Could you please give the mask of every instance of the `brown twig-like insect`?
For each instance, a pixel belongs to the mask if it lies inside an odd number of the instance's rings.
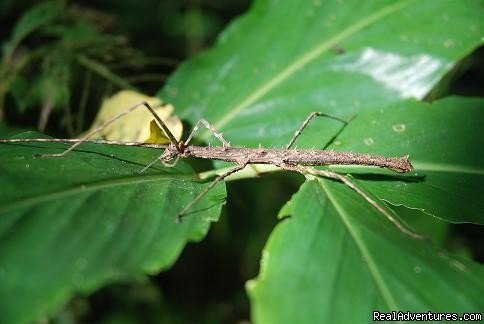
[[[234,162],[236,166],[215,178],[206,189],[201,192],[175,216],[178,223],[188,210],[192,207],[211,189],[220,181],[251,164],[270,164],[282,169],[317,176],[322,176],[340,181],[355,191],[403,232],[415,238],[422,238],[420,235],[406,228],[395,218],[372,198],[358,187],[345,176],[331,171],[314,169],[308,166],[338,165],[351,165],[372,166],[384,168],[400,173],[410,172],[413,168],[407,156],[397,157],[387,157],[376,155],[313,149],[291,149],[292,145],[312,119],[317,116],[324,116],[340,121],[346,125],[348,121],[319,112],[313,112],[306,118],[284,149],[232,147],[224,138],[222,133],[217,132],[212,125],[202,118],[198,121],[185,142],[177,140],[165,124],[148,103],[142,102],[106,121],[80,139],[73,140],[74,144],[60,154],[44,154],[43,157],[60,157],[67,154],[90,137],[111,123],[141,106],[146,107],[151,113],[170,141],[170,145],[166,145],[163,153],[140,171],[143,172],[159,160],[166,166],[174,166],[179,158],[193,157],[230,162]],[[202,124],[222,142],[222,147],[204,146],[193,146],[188,143]],[[0,142],[23,142],[32,141],[32,139],[9,139],[11,140],[0,140]],[[100,141],[109,144],[137,145],[140,143],[122,143],[111,141]],[[44,139],[33,139],[35,141],[53,141]]]

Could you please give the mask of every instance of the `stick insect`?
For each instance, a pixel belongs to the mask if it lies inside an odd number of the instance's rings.
[[[232,147],[228,141],[208,122],[204,118],[198,121],[185,141],[178,141],[163,121],[147,102],[141,102],[104,122],[96,128],[78,140],[54,140],[58,141],[75,142],[68,148],[59,154],[44,154],[40,157],[63,157],[82,143],[111,123],[140,107],[145,107],[153,116],[171,143],[164,147],[164,152],[140,171],[144,172],[159,160],[167,167],[173,167],[180,158],[194,157],[203,159],[218,160],[235,163],[235,166],[224,173],[219,175],[201,192],[177,214],[175,220],[179,223],[187,212],[211,190],[220,181],[252,164],[270,164],[285,170],[296,172],[306,175],[321,176],[342,182],[357,193],[381,213],[402,232],[407,234],[414,238],[421,239],[420,235],[408,229],[395,218],[391,214],[345,176],[332,171],[316,169],[310,166],[336,165],[352,165],[371,166],[385,168],[400,173],[410,172],[413,168],[409,160],[408,155],[399,157],[386,157],[378,155],[313,149],[295,149],[291,148],[304,129],[314,117],[323,116],[338,120],[346,125],[348,121],[320,112],[313,112],[306,118],[297,130],[285,148],[279,149],[258,147],[260,148]],[[194,135],[202,125],[206,128],[222,143],[222,147],[210,146],[201,146],[189,145]],[[52,139],[15,139],[0,140],[0,142],[52,141]],[[102,140],[97,143],[136,145],[140,143],[124,143]]]

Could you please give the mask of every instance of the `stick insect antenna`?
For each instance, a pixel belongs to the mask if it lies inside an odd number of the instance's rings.
[[[51,154],[42,154],[41,157],[60,157],[65,155],[70,152],[78,146],[84,142],[93,135],[103,129],[108,125],[112,123],[118,119],[130,113],[141,106],[145,106],[154,117],[170,140],[170,141],[176,148],[179,153],[181,149],[178,142],[172,133],[171,133],[166,125],[147,102],[142,102],[137,104],[118,114],[104,122],[93,130],[83,136],[76,142],[71,146],[61,153]]]

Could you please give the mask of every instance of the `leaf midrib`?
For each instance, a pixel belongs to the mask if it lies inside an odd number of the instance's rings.
[[[461,173],[465,174],[484,175],[484,169],[477,168],[469,166],[456,164],[446,163],[424,162],[417,162],[419,161],[413,163],[417,171],[430,171],[450,173]]]
[[[362,254],[364,259],[368,265],[369,270],[373,278],[389,308],[390,309],[399,309],[396,301],[393,297],[389,288],[385,283],[383,277],[378,268],[377,264],[372,256],[363,239],[351,222],[344,208],[339,204],[337,199],[332,194],[329,188],[326,188],[324,179],[318,179],[318,182],[325,192],[329,200],[333,205],[349,232],[358,248]]]
[[[182,181],[190,179],[193,180],[193,176],[183,176],[177,175],[177,177],[170,175],[147,175],[145,176],[133,176],[104,180],[83,184],[76,185],[70,188],[63,188],[35,196],[19,199],[0,205],[0,214],[8,212],[12,210],[23,208],[33,205],[67,197],[78,194],[100,190],[108,188],[112,188],[120,186],[133,185],[158,181]]]
[[[221,129],[238,115],[244,109],[256,101],[292,75],[338,43],[351,36],[373,23],[393,13],[406,7],[415,0],[410,0],[406,2],[400,2],[387,6],[363,19],[359,20],[331,38],[321,43],[311,50],[302,56],[266,82],[257,88],[243,100],[232,108],[227,109],[227,113],[220,119],[214,123],[215,129]],[[205,142],[212,133],[205,132],[199,137]]]

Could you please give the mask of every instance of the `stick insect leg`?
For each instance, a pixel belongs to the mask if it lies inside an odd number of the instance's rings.
[[[243,169],[248,163],[248,161],[245,161],[238,164],[233,168],[229,170],[225,173],[220,175],[213,180],[209,185],[207,188],[206,188],[201,192],[187,205],[177,214],[176,218],[176,222],[179,223],[186,212],[208,193],[208,191],[212,189],[217,183],[221,181],[228,176],[238,171]]]
[[[139,173],[143,173],[159,160],[160,160],[165,167],[175,167],[179,160],[179,156],[176,157],[175,161],[171,163],[166,162],[161,158],[163,157],[165,153],[160,154],[157,158],[153,160],[140,170]]]
[[[318,116],[322,116],[330,118],[341,122],[345,124],[345,126],[347,125],[349,121],[344,120],[337,117],[326,114],[322,112],[312,112],[312,113],[308,115],[308,116],[295,133],[292,138],[289,142],[286,147],[286,149],[289,149],[296,140],[301,134],[304,129],[314,117]]]
[[[200,119],[195,125],[188,137],[186,141],[181,145],[186,146],[188,146],[188,144],[198,129],[199,129],[201,125],[205,126],[208,130],[212,132],[213,135],[221,141],[224,148],[226,148],[230,147],[230,143],[226,141],[223,137],[223,133],[219,132],[217,132],[213,126],[208,122],[204,119]],[[140,174],[144,172],[155,163],[159,160],[163,162],[164,166],[169,167],[174,167],[179,159],[176,159],[174,163],[169,164],[160,159],[164,156],[162,154],[154,160],[152,161],[140,171]]]
[[[175,137],[149,104],[143,101],[133,106],[118,114],[104,122],[93,130],[79,139],[79,141],[75,143],[61,153],[55,154],[42,154],[41,157],[61,157],[69,153],[75,148],[84,142],[93,135],[101,130],[118,119],[130,113],[139,107],[143,106],[149,110],[156,120],[160,125],[170,140],[172,144],[179,148],[179,144]]]
[[[333,172],[325,170],[318,170],[313,168],[302,166],[296,166],[284,164],[278,166],[283,169],[298,172],[302,174],[310,174],[316,176],[325,176],[323,177],[334,179],[342,182],[357,193],[382,214],[402,232],[410,236],[415,239],[423,239],[424,237],[419,234],[412,231],[407,228],[403,225],[371,197],[367,194],[355,184],[346,177],[340,174]]]
[[[209,122],[202,118],[197,122],[184,144],[186,147],[194,135],[201,125],[205,126],[215,137],[221,141],[224,148],[226,148],[230,147],[230,143],[226,141],[223,137],[223,133],[221,132],[217,132],[217,131]]]

